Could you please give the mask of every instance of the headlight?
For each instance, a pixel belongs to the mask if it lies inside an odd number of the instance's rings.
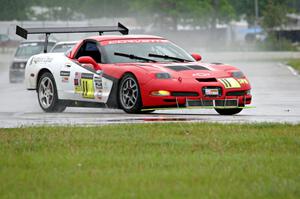
[[[26,65],[26,63],[18,62],[16,62],[12,64],[12,69],[24,69]]]
[[[25,67],[25,63],[20,63],[20,65],[19,65],[21,69],[24,69]]]
[[[242,73],[244,72],[239,71],[235,71],[231,73],[232,77],[237,78],[243,78],[246,76]]]
[[[172,76],[168,73],[156,73],[155,76],[157,79],[170,79],[171,77]]]

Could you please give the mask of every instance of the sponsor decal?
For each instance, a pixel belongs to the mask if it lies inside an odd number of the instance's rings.
[[[60,71],[60,76],[64,76],[69,77],[70,75],[70,71]]]
[[[225,88],[241,88],[241,86],[239,82],[233,78],[222,78],[218,79],[219,81],[220,82],[224,85]]]
[[[60,71],[60,75],[62,79],[62,83],[66,83],[69,82],[70,71]]]
[[[103,72],[101,71],[97,71],[97,73],[101,76],[99,77],[94,77],[95,93],[95,97],[100,100],[102,99],[103,84],[102,80],[102,76]]]
[[[96,90],[97,89],[103,89],[102,78],[95,77],[94,80]]]
[[[114,44],[118,44],[135,43],[164,43],[168,42],[167,40],[157,39],[124,39],[122,40],[116,40],[106,41],[102,41],[101,44],[102,46]]]
[[[102,99],[102,91],[100,90],[95,93],[95,97],[100,100]]]
[[[65,83],[69,82],[69,77],[62,77],[62,82]]]
[[[74,85],[77,86],[79,85],[79,80],[78,79],[74,79]]]
[[[80,80],[81,78],[81,73],[76,72],[75,74],[74,83],[75,89],[75,93],[81,93],[82,88],[81,90]]]
[[[81,73],[81,79],[93,79],[94,75],[95,74],[87,73]]]
[[[48,63],[53,61],[53,58],[49,57],[35,57],[37,58],[33,58],[32,62],[35,63],[35,64],[40,62],[41,63]]]

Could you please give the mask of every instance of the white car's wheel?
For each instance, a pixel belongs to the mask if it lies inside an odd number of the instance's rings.
[[[41,77],[38,82],[38,91],[37,89],[38,96],[38,100],[41,108],[46,112],[63,112],[66,108],[66,106],[60,103],[58,99],[57,91],[55,81],[52,74],[48,72],[45,72]]]

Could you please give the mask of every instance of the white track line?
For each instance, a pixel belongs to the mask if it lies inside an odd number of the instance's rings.
[[[299,74],[297,70],[296,70],[292,67],[286,64],[284,64],[280,63],[279,65],[287,68],[293,75],[298,76],[299,76]]]
[[[293,67],[289,66],[286,67],[291,71],[291,72],[293,75],[298,76],[298,74],[299,76],[298,71],[296,71]]]

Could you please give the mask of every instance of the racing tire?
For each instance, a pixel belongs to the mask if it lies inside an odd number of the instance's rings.
[[[141,113],[142,103],[140,91],[137,79],[131,74],[125,74],[121,80],[120,83],[118,91],[118,99],[120,107],[127,113]]]
[[[49,72],[46,72],[42,74],[43,75],[39,78],[37,90],[39,104],[43,111],[48,112],[63,112],[66,108],[66,106],[61,103],[58,98],[57,90],[55,82],[53,75]]]
[[[215,108],[216,112],[220,114],[221,115],[234,115],[240,113],[243,109],[244,108],[239,108],[225,109],[221,109]]]

